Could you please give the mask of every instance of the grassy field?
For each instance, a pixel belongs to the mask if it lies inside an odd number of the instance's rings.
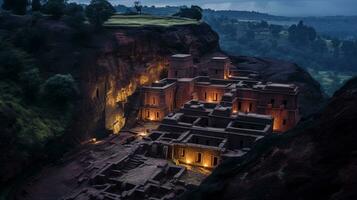
[[[350,72],[344,72],[332,71],[324,70],[326,71],[320,70],[316,70],[309,68],[308,69],[309,73],[319,82],[324,90],[328,95],[332,96],[334,92],[340,88],[345,82],[357,74]]]
[[[179,25],[198,24],[199,24],[199,22],[195,20],[183,18],[171,17],[166,17],[147,15],[115,15],[105,23],[106,28],[107,27],[131,27],[152,26],[162,26],[166,27]]]

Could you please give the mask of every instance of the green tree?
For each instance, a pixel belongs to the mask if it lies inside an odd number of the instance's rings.
[[[14,80],[18,79],[19,75],[24,69],[24,67],[27,63],[27,61],[25,53],[14,48],[13,46],[3,42],[1,42],[0,45],[0,79],[14,79]]]
[[[22,15],[26,14],[27,4],[28,6],[28,1],[26,0],[4,0],[2,7],[3,9],[11,11],[15,14]]]
[[[66,0],[48,0],[46,4],[43,6],[42,11],[47,14],[51,15],[53,19],[60,19],[64,14],[66,6]]]
[[[333,39],[332,40],[332,44],[334,51],[334,57],[339,57],[340,53],[340,47],[341,41],[339,39],[335,38]]]
[[[31,100],[35,98],[37,96],[42,80],[40,76],[40,72],[39,72],[38,68],[33,68],[21,73],[20,78],[26,97]]]
[[[280,33],[283,29],[283,26],[279,25],[277,25],[271,24],[269,27],[273,37],[278,38],[280,37]]]
[[[68,25],[75,28],[81,28],[85,19],[84,9],[81,5],[74,3],[70,3],[66,6],[65,13],[65,20]]]
[[[40,11],[41,9],[41,4],[40,0],[32,0],[31,5],[32,11]]]
[[[42,96],[48,100],[50,104],[61,106],[67,105],[73,101],[77,96],[79,93],[79,91],[76,84],[74,79],[73,78],[70,74],[66,75],[56,74],[48,79],[44,84],[42,90]]]
[[[115,10],[114,8],[108,1],[104,0],[91,0],[91,3],[86,7],[85,12],[88,19],[90,23],[96,27],[98,29],[100,29],[105,21],[106,21],[114,14]]]
[[[142,9],[143,7],[140,2],[141,1],[134,1],[134,7],[139,15],[140,14],[142,13]]]
[[[192,5],[191,8],[185,7],[181,7],[178,13],[177,13],[172,16],[176,16],[181,17],[194,19],[198,21],[201,20],[203,15],[202,16],[203,9],[198,6]]]
[[[3,0],[2,8],[5,10],[12,10],[14,1],[12,0]]]
[[[305,26],[302,20],[297,25],[293,24],[295,25],[290,26],[288,30],[289,34],[289,39],[291,42],[296,44],[300,46],[309,44],[315,40],[317,36],[317,34],[314,28],[313,27]]]

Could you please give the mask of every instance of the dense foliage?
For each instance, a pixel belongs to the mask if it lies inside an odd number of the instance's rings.
[[[192,5],[190,8],[186,7],[181,7],[178,13],[177,13],[172,16],[176,16],[181,17],[194,19],[198,21],[202,19],[202,13],[203,9],[198,6]]]
[[[65,106],[66,105],[75,99],[79,92],[77,87],[73,78],[70,74],[66,75],[62,75],[58,74],[52,77],[51,77],[44,83],[43,88],[43,96],[53,105]]]
[[[94,25],[97,28],[101,28],[104,22],[106,21],[114,14],[115,10],[114,8],[108,1],[104,0],[92,0],[91,2],[86,8],[85,12],[88,19],[90,23]]]
[[[11,11],[15,14],[22,15],[24,15],[26,13],[26,9],[28,4],[28,1],[26,0],[4,0],[2,7],[3,9]]]
[[[48,0],[46,4],[43,6],[42,11],[47,14],[51,15],[54,19],[60,19],[64,14],[66,7],[66,1],[64,0]]]
[[[64,140],[66,131],[72,120],[73,111],[78,95],[77,82],[69,75],[64,75],[52,73],[48,73],[47,66],[40,66],[40,62],[36,56],[42,49],[48,49],[48,44],[46,43],[47,33],[35,25],[37,20],[31,19],[32,23],[27,23],[22,26],[0,26],[0,71],[0,125],[1,129],[0,140],[0,199],[5,185],[25,169],[45,163],[57,160],[67,150],[67,144]],[[26,16],[20,18],[4,14],[0,14],[1,23],[9,19],[30,19]]]

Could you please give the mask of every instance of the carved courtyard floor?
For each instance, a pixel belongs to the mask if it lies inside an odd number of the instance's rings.
[[[113,135],[102,141],[97,141],[93,143],[84,145],[80,150],[65,157],[62,164],[47,167],[40,172],[37,176],[32,178],[21,190],[18,194],[19,199],[33,199],[37,200],[68,199],[78,200],[93,199],[103,199],[107,200],[112,199],[172,199],[186,190],[187,186],[192,185],[198,185],[210,173],[197,169],[188,168],[188,171],[182,166],[177,166],[168,160],[148,157],[140,152],[140,147],[142,144],[142,133],[148,130],[156,128],[156,124],[151,123],[147,123],[123,132],[119,135]]]

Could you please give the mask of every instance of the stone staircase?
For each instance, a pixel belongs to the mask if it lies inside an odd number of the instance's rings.
[[[146,161],[146,158],[142,157],[144,156],[136,155],[136,154],[134,155],[129,159],[125,165],[121,170],[123,173],[127,173],[129,171],[138,167]]]

